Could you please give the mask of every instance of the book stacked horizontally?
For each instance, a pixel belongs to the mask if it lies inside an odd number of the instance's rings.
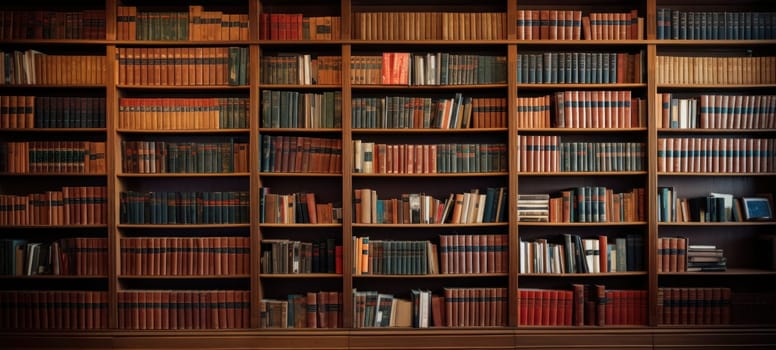
[[[726,271],[727,267],[727,260],[724,256],[723,249],[718,248],[714,245],[689,245],[687,252],[687,272]]]

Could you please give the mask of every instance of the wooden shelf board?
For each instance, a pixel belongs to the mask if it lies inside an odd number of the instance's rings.
[[[599,277],[615,277],[638,276],[644,276],[649,274],[645,271],[629,271],[627,272],[616,272],[594,273],[550,273],[519,273],[517,278],[530,277],[539,277],[543,278],[547,277],[564,278],[569,278],[588,277],[592,278]]]
[[[261,228],[341,228],[342,224],[337,223],[331,224],[301,224],[303,223],[295,224],[284,224],[266,223],[262,223],[258,225]]]
[[[568,223],[556,222],[552,223],[548,222],[518,222],[517,225],[520,226],[539,226],[554,227],[595,226],[640,226],[647,225],[647,222],[643,221],[638,221],[634,222],[578,222]]]
[[[305,173],[299,172],[301,173],[277,172],[259,172],[259,176],[264,177],[340,177],[343,175],[340,173]]]
[[[608,171],[592,172],[572,171],[567,172],[518,172],[518,176],[614,176],[625,176],[642,175],[646,175],[648,171]]]
[[[468,134],[473,133],[489,133],[506,132],[507,128],[478,128],[456,129],[451,129],[429,128],[425,129],[407,128],[373,128],[369,129],[353,128],[352,131],[353,134],[397,134],[414,133],[421,134],[425,133],[432,134],[449,134],[464,133]]]
[[[377,174],[353,173],[352,176],[355,177],[398,177],[474,177],[497,176],[506,176],[510,173],[506,172],[479,172],[477,173],[437,173],[415,174]]]
[[[250,278],[250,275],[247,274],[243,275],[144,275],[146,276],[138,275],[118,275],[117,278],[127,280],[141,280],[152,279],[150,280],[161,279],[167,280],[169,279],[173,280],[204,279],[246,279]]]
[[[199,229],[204,228],[208,229],[213,228],[213,229],[224,228],[237,228],[250,227],[250,224],[244,224],[117,224],[118,228],[133,229],[144,229],[148,228],[161,229]]]
[[[127,173],[117,174],[118,177],[123,177],[130,178],[134,177],[143,178],[157,178],[178,177],[182,178],[203,177],[245,177],[250,176],[250,173],[245,173],[239,172],[241,173],[135,173]]]
[[[351,227],[358,228],[458,228],[473,227],[471,228],[480,227],[505,227],[509,225],[505,223],[483,223],[461,224],[371,224],[353,223]]]
[[[318,279],[331,278],[342,278],[344,274],[328,273],[310,273],[288,274],[277,274],[263,273],[259,275],[262,279],[266,278],[271,279],[301,279],[314,278]]]
[[[166,130],[149,130],[127,129],[117,129],[117,133],[134,134],[245,134],[249,133],[250,129],[188,129]]]

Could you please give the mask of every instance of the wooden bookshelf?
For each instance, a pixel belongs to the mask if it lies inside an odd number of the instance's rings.
[[[41,243],[45,250],[54,242],[71,238],[104,239],[107,242],[107,274],[0,274],[0,340],[11,349],[255,348],[259,349],[776,348],[776,289],[764,281],[776,275],[773,206],[768,220],[705,222],[660,219],[667,210],[659,191],[671,187],[678,199],[703,198],[714,192],[737,198],[776,194],[776,6],[768,0],[91,0],[64,5],[52,0],[0,5],[0,51],[7,55],[0,75],[0,194],[4,199],[63,191],[63,188],[105,187],[104,224],[0,224],[0,241],[21,244],[0,253],[25,256],[26,243]],[[429,327],[359,327],[362,303],[355,295],[366,290],[409,301],[417,290],[439,297],[452,289],[499,301],[486,305],[504,321],[495,326],[440,327],[429,307]],[[437,173],[362,173],[356,168],[355,140],[382,145],[506,145],[506,170]],[[355,189],[375,189],[380,201],[414,193],[439,200],[443,207],[450,195],[504,188],[500,218],[469,223],[362,223]],[[503,252],[502,271],[400,274],[355,270],[377,267],[379,256],[355,254],[367,236],[371,242],[426,242],[442,265],[443,236],[483,241],[446,248]],[[626,271],[572,272],[563,257],[563,272],[521,272],[523,242],[563,245],[564,234],[585,240],[637,238],[636,260]],[[105,142],[105,169],[87,174],[74,171],[7,172],[7,143],[73,141]],[[247,158],[234,163],[238,153],[207,155],[210,167],[241,168],[225,172],[164,172],[167,150],[144,150],[137,158],[155,162],[156,173],[122,171],[130,159],[121,152],[124,141],[217,144],[239,141]],[[640,201],[627,221],[601,219],[625,210],[625,204],[587,201],[600,216],[568,208],[569,221],[525,222],[519,195],[562,196],[564,191],[604,188]],[[686,237],[689,245],[712,245],[724,251],[726,270],[706,272],[666,271],[657,269],[661,238]],[[567,307],[557,297],[577,286],[604,286],[608,296],[588,295],[593,309],[583,312],[612,322],[526,321],[528,302],[519,296],[524,290],[539,293],[540,312]],[[327,270],[308,273],[262,273],[266,242],[299,242],[327,251]],[[293,322],[294,300],[323,298],[322,292],[339,292],[340,300],[317,299],[317,317],[329,317],[326,328],[262,327],[278,310],[265,301],[286,302]],[[659,146],[664,139],[753,140],[765,145],[754,155],[744,141],[730,141],[717,168],[682,164],[692,154],[709,151]],[[530,165],[563,161],[573,147],[591,147],[580,152],[590,165],[604,170],[549,170],[549,165],[523,172],[520,140],[537,140]],[[297,198],[296,223],[268,223],[263,191]],[[144,264],[194,264],[203,273],[159,275],[125,272],[133,253],[148,259]],[[638,144],[642,162],[633,170],[607,170],[604,163],[618,156],[607,144]],[[302,167],[298,172],[265,170],[265,138],[321,142],[308,145],[312,156],[295,156],[303,143],[272,144],[271,160]],[[200,309],[204,322],[197,329],[163,328],[163,314],[169,310]],[[38,65],[22,62],[40,53],[71,62],[66,56],[98,56],[104,66]],[[64,294],[87,309],[66,312],[76,322],[68,330],[55,319]],[[664,318],[664,311],[684,302],[681,313],[718,313],[712,321]],[[334,222],[304,222],[322,214],[301,209],[308,192]],[[740,127],[699,126],[713,118],[750,118],[757,121]],[[77,84],[44,84],[35,79],[74,81],[89,69],[101,81]],[[36,212],[19,215],[56,217],[56,201],[36,202]],[[304,169],[312,157],[326,157],[332,167],[313,173]],[[64,155],[28,155],[32,161],[69,164]],[[177,246],[179,240],[219,239],[214,245]],[[442,56],[469,59],[442,71]],[[409,61],[389,67],[392,53],[408,54]],[[42,97],[60,98],[72,107],[42,104]],[[215,272],[244,258],[237,273]],[[104,99],[104,110],[86,109],[87,101]],[[449,303],[445,313],[481,305]],[[244,201],[240,206],[220,194],[232,191]],[[337,57],[338,67],[327,67],[318,57]],[[635,319],[617,325],[612,311]],[[361,57],[382,58],[378,71]],[[131,207],[126,195],[148,196]],[[183,215],[170,223],[152,223],[169,215]],[[485,236],[501,236],[499,244],[486,245]],[[71,199],[71,206],[92,201],[88,196]],[[692,299],[706,291],[729,295]],[[34,96],[33,106],[10,97]],[[131,39],[164,32],[160,40]],[[12,204],[0,201],[4,220]],[[471,120],[455,121],[471,107]],[[363,82],[366,74],[375,74],[379,82]],[[518,98],[546,99],[546,106]],[[714,303],[715,310],[691,310]],[[736,83],[721,83],[740,72]],[[579,222],[579,216],[590,214],[591,221]]]

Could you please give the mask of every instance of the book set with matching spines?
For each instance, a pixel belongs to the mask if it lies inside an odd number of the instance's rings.
[[[259,36],[260,40],[337,40],[341,38],[342,24],[341,17],[337,16],[306,16],[301,13],[269,13],[265,12],[260,14],[260,25]]]
[[[646,127],[647,114],[646,109],[646,100],[632,95],[632,91],[588,91],[572,90],[570,91],[560,91],[550,95],[517,98],[517,108],[518,128],[524,129],[541,128],[562,128],[579,129],[602,128],[641,128]]]
[[[34,330],[92,330],[109,328],[109,293],[104,291],[93,291],[71,290],[65,291],[53,290],[49,291],[29,290],[9,290],[0,292],[0,305],[3,305],[3,317],[0,317],[0,329],[9,330],[17,329]]]
[[[228,47],[117,47],[118,71],[118,84],[129,86],[243,86],[248,84],[248,47]]]
[[[258,142],[261,146],[260,171],[270,173],[317,173],[342,174],[342,143],[341,139],[329,138],[261,134]]]
[[[605,285],[595,284],[572,284],[572,288],[568,290],[562,289],[548,289],[522,288],[518,289],[519,325],[524,326],[642,326],[647,324],[647,290],[626,290],[606,289]]]
[[[776,12],[758,11],[690,11],[665,7],[659,7],[656,16],[657,26],[656,39],[689,40],[767,40],[776,38]]]
[[[547,52],[535,53],[529,52],[517,54],[517,83],[522,84],[609,84],[632,83],[643,83],[646,69],[644,65],[645,59],[644,50],[637,53],[621,52]]]
[[[657,305],[657,323],[664,325],[690,325],[705,324],[722,325],[731,323],[733,291],[729,287],[705,287],[701,288],[689,287],[664,287],[658,288]]]
[[[47,54],[38,50],[12,51],[0,51],[0,85],[46,85],[59,86],[66,85],[99,86],[105,84],[106,60],[105,55],[77,55]]]
[[[0,142],[0,172],[24,174],[104,174],[106,170],[106,142],[74,141],[32,141],[30,142]]]
[[[145,173],[154,174],[177,173],[248,173],[248,143],[231,137],[227,142],[178,142],[156,141],[132,141],[122,140],[121,144],[122,152],[122,173]]]
[[[354,39],[368,41],[391,40],[499,40],[506,38],[506,14],[497,12],[354,12],[352,18]]]
[[[248,40],[249,18],[248,14],[234,13],[225,13],[221,11],[206,11],[202,5],[189,5],[187,11],[149,11],[133,6],[117,6],[117,40],[126,40],[187,41],[229,41]]]
[[[240,97],[222,97],[202,98],[198,97],[184,98],[126,98],[119,98],[118,108],[118,128],[129,130],[181,130],[246,129],[249,125],[249,107],[248,98]]]
[[[125,276],[233,276],[248,275],[250,270],[249,246],[247,237],[231,236],[220,236],[218,237],[131,237],[121,238],[119,244],[121,262],[120,275]]]
[[[342,128],[342,94],[338,91],[307,92],[270,90],[261,90],[261,128],[304,128],[308,129],[337,128]]]
[[[421,174],[454,173],[491,173],[506,172],[508,168],[506,144],[386,144],[353,140],[353,173],[364,174]]]
[[[105,40],[106,18],[104,9],[72,10],[68,11],[58,10],[12,10],[8,9],[0,11],[0,37],[4,40],[37,39],[71,39],[86,40],[94,39]]]
[[[105,128],[105,116],[106,106],[104,97],[50,96],[12,96],[2,95],[0,99],[0,129],[21,129],[70,128]]]
[[[250,291],[221,289],[223,290],[158,290],[118,291],[118,328],[132,330],[176,330],[199,329],[242,329],[250,327]]]
[[[658,128],[669,129],[772,129],[776,126],[776,95],[729,95],[703,94],[698,96],[684,97],[671,93],[659,93],[656,97],[656,103],[660,103],[661,108],[656,109],[656,121]]]
[[[464,97],[462,93],[456,93],[452,98],[442,98],[410,96],[354,97],[352,103],[352,128],[359,129],[393,128],[408,129],[431,129],[502,128],[506,126],[506,100],[499,98]]]
[[[637,10],[633,10],[626,12],[591,12],[583,16],[583,12],[579,10],[570,10],[551,9],[547,10],[517,10],[517,39],[522,40],[635,40],[644,39],[644,17],[640,17]]]
[[[66,186],[58,190],[22,195],[0,194],[0,225],[5,226],[60,226],[83,225],[107,225],[107,191],[105,186]]]
[[[249,197],[248,192],[235,191],[215,192],[199,192],[187,191],[175,192],[161,191],[153,192],[121,191],[119,199],[120,203],[119,216],[121,224],[143,224],[158,225],[181,224],[197,225],[204,224],[245,224],[249,222]]]

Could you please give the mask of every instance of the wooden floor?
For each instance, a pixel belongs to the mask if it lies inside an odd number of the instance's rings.
[[[717,329],[701,328],[695,329],[680,328],[606,329],[583,328],[565,330],[538,328],[516,330],[512,329],[412,330],[342,330],[320,331],[295,330],[287,331],[259,331],[123,332],[57,333],[26,332],[0,333],[0,349],[162,349],[166,350],[203,349],[243,350],[248,349],[349,349],[368,350],[391,349],[481,349],[485,350],[506,349],[689,349],[776,349],[776,328],[740,329],[721,328]]]

